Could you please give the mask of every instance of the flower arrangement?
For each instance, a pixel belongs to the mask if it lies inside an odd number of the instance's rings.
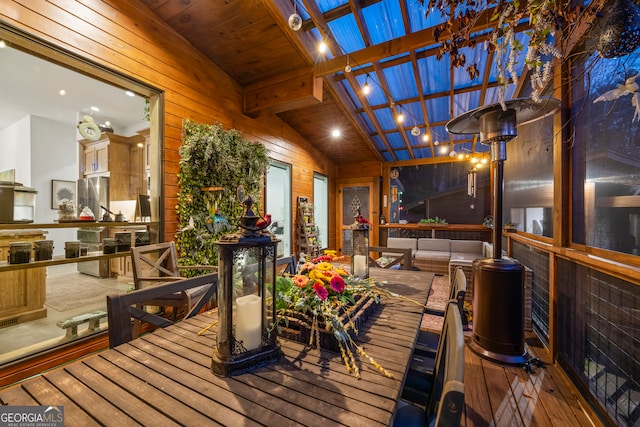
[[[359,371],[354,352],[365,358],[385,376],[392,378],[392,374],[382,367],[355,342],[349,332],[358,333],[354,309],[358,302],[368,298],[378,304],[381,296],[398,296],[383,289],[380,284],[373,279],[362,279],[356,276],[352,276],[345,270],[333,264],[338,259],[333,256],[325,254],[301,265],[297,274],[290,276],[279,276],[277,282],[277,299],[276,306],[279,317],[277,326],[280,334],[283,328],[288,327],[291,320],[290,314],[301,313],[311,318],[311,330],[308,344],[320,348],[321,328],[335,338],[348,372],[359,378]]]

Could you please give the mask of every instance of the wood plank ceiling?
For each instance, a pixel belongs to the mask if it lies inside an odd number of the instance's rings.
[[[485,11],[477,17],[469,33],[473,43],[462,52],[466,57],[466,64],[456,68],[450,64],[459,57],[443,51],[441,42],[449,34],[440,16],[427,16],[420,0],[183,0],[142,0],[148,7],[245,88],[245,114],[256,116],[263,109],[271,109],[300,134],[325,153],[337,164],[378,160],[388,162],[445,158],[453,150],[461,154],[487,150],[475,141],[473,135],[449,135],[443,126],[452,118],[474,108],[497,101],[497,87],[495,66],[485,44],[489,34],[491,11]],[[295,11],[304,19],[300,31],[290,29],[287,20],[294,11],[294,1]],[[317,46],[321,39],[327,41],[329,53],[318,55]],[[361,88],[367,83],[377,94],[364,95]],[[407,118],[400,124],[395,118],[400,111]],[[335,129],[340,129],[342,135],[336,138],[330,134]],[[513,84],[507,99],[512,97],[518,84]]]

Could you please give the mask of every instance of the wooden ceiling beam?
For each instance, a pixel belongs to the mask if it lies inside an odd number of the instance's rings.
[[[329,48],[335,56],[341,49],[337,44],[325,19],[324,16],[319,9],[315,1],[303,0],[303,3],[315,24],[324,34],[326,43],[328,44]],[[364,110],[369,117],[376,131],[379,135],[385,146],[385,148],[391,152],[393,161],[397,160],[397,158],[391,149],[388,141],[374,115],[366,99],[361,99]],[[348,82],[352,88],[358,88],[357,82],[354,76],[350,73],[346,73]]]
[[[269,110],[277,113],[303,107],[319,104],[323,102],[323,79],[313,76],[312,68],[304,68],[285,74],[278,75],[270,79],[260,81],[244,87],[243,92],[243,113],[251,117],[256,117],[263,110]]]
[[[433,139],[431,133],[430,123],[426,106],[423,88],[422,85],[415,51],[411,51],[411,60],[413,72],[416,77],[416,83],[418,90],[418,100],[421,108],[423,121],[425,127],[424,131],[428,138],[428,145],[430,150],[431,156],[435,156],[435,152],[433,144]]]
[[[314,69],[316,76],[322,76],[342,71],[347,63],[347,57],[349,57],[351,64],[358,64],[362,65],[407,52],[436,44],[434,33],[435,27],[431,27],[420,31],[408,34],[405,36],[394,39],[353,52],[347,55],[338,56],[328,60],[315,64]],[[476,21],[471,30],[472,33],[484,30],[493,26],[496,23],[489,21],[495,12],[495,8],[480,12]],[[449,30],[441,32],[439,38],[443,40],[452,36]]]

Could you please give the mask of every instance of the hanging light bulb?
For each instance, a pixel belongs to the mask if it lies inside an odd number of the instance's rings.
[[[439,145],[439,141],[436,140],[434,143],[435,146],[438,146]]]
[[[419,136],[420,134],[420,130],[417,126],[413,125],[415,126],[411,129],[411,134],[414,136]]]
[[[402,109],[402,107],[399,103],[398,107],[398,111],[397,116],[396,118],[398,123],[403,123],[405,118]]]
[[[296,11],[297,4],[295,0],[294,0],[293,5],[294,3],[294,12],[289,16],[288,20],[288,24],[290,28],[294,31],[297,31],[301,29],[303,21],[299,14],[297,14],[297,9]]]
[[[370,87],[368,83],[368,77],[369,79],[368,73],[366,77],[365,83],[362,88],[362,91],[364,95],[368,95],[370,92]]]
[[[422,138],[423,142],[428,142],[429,138],[429,136],[427,132],[425,130],[425,133]]]
[[[322,54],[323,54],[327,51],[328,47],[326,41],[323,39],[320,43],[318,47],[319,52]]]

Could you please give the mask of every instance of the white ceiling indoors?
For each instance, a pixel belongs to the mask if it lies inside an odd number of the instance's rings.
[[[127,96],[122,88],[116,87],[11,47],[6,45],[0,51],[0,131],[26,116],[33,115],[76,126],[79,119],[86,115],[91,115],[96,123],[101,124],[108,120],[116,133],[128,136],[148,126],[144,119],[144,98],[139,96]],[[98,107],[101,111],[93,112],[90,107]],[[63,96],[59,94],[61,90],[67,93]]]

